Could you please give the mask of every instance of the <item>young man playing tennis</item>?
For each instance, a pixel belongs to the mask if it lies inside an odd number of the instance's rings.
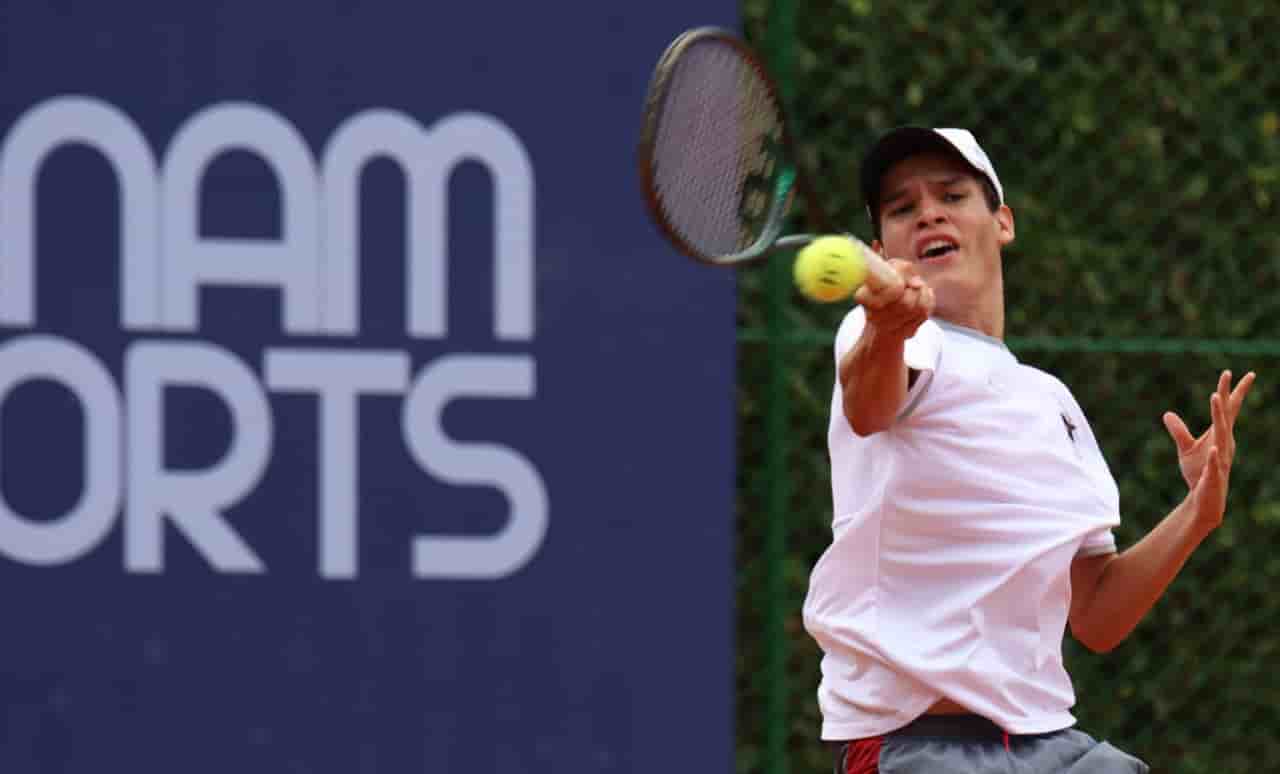
[[[1122,641],[1161,595],[1195,547],[1222,521],[1234,451],[1233,424],[1255,376],[1250,372],[1232,389],[1230,372],[1223,373],[1210,402],[1213,425],[1197,439],[1171,411],[1164,416],[1189,493],[1145,538],[1119,554],[1111,530],[1120,522],[1118,491],[1086,418],[1069,390],[1056,378],[1019,362],[1005,346],[1001,249],[1015,239],[1014,219],[993,166],[969,131],[908,127],[890,131],[871,148],[863,163],[861,183],[876,234],[873,248],[890,259],[901,280],[885,287],[862,287],[835,340],[837,370],[829,433],[834,502],[833,542],[814,568],[804,610],[805,626],[824,651],[820,692],[824,739],[838,743],[838,772],[897,774],[1102,774],[1147,771],[1144,763],[1073,728],[1074,691],[1061,659],[1065,627],[1093,651],[1106,652]]]

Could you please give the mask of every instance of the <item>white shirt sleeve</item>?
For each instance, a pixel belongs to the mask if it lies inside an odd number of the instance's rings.
[[[1077,557],[1090,557],[1114,553],[1118,550],[1113,532],[1109,527],[1094,532],[1087,535],[1076,554]]]
[[[938,363],[944,338],[942,330],[933,320],[926,320],[917,330],[916,334],[907,340],[904,347],[904,360],[909,368],[921,372],[909,390],[898,418],[902,419],[909,415],[919,403],[931,382]],[[834,350],[837,375],[841,360],[853,347],[861,335],[866,323],[865,311],[860,306],[852,309],[846,316],[837,331]]]
[[[1087,416],[1069,389],[1059,380],[1054,380],[1065,402],[1079,422],[1080,442],[1096,470],[1095,476],[1109,480],[1112,489],[1116,488],[1115,483]],[[1077,557],[1090,557],[1114,553],[1118,550],[1112,526],[1098,529],[1086,535],[1076,554]],[[1118,502],[1117,498],[1115,513],[1109,515],[1114,519],[1115,523],[1119,523]]]

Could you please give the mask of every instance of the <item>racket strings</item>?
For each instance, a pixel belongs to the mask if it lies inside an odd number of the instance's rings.
[[[773,181],[781,151],[781,113],[767,85],[750,63],[727,44],[710,39],[690,46],[675,64],[654,143],[654,178],[659,200],[669,223],[692,248],[706,255],[726,255],[738,253],[755,243],[765,228],[772,200]]]

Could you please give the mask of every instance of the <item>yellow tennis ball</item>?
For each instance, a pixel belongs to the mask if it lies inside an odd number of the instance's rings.
[[[804,296],[823,303],[835,302],[850,297],[865,280],[867,269],[861,246],[853,240],[843,236],[823,236],[811,242],[798,253],[794,266],[794,276],[797,287]]]

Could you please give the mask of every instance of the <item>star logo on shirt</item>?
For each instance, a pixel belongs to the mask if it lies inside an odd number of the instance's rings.
[[[1071,442],[1075,443],[1075,439],[1074,434],[1077,428],[1077,427],[1066,413],[1061,413],[1060,415],[1066,431]]]

